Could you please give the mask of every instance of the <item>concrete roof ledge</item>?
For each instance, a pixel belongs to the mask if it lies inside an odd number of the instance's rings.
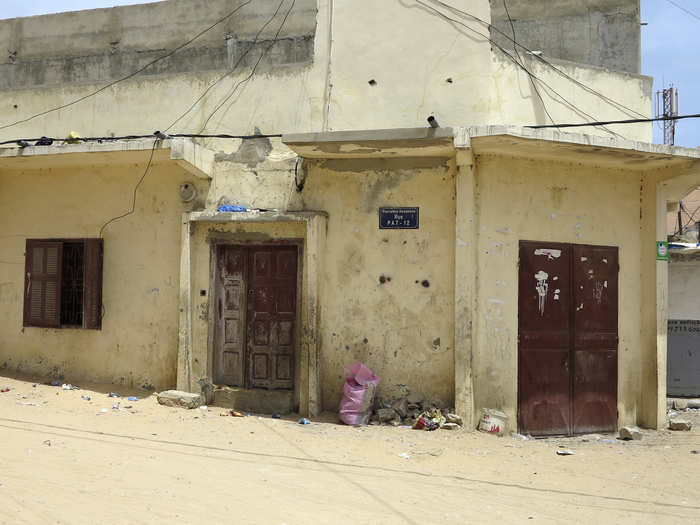
[[[319,133],[291,134],[282,136],[282,142],[302,157],[311,159],[348,158],[424,157],[453,157],[454,151],[453,128],[426,128],[406,128],[371,130],[323,132]]]
[[[150,153],[153,149],[153,164],[172,161],[196,177],[208,179],[212,177],[214,164],[214,152],[197,144],[190,139],[178,138],[157,142],[154,149],[154,138],[134,140],[121,140],[97,142],[85,142],[70,144],[61,141],[49,146],[37,146],[0,148],[0,168],[10,170],[59,168],[86,165],[118,165],[138,163],[147,163]]]
[[[211,179],[214,172],[215,156],[215,152],[199,145],[193,141],[182,139],[172,139],[171,143],[170,158],[178,163],[181,167],[195,176],[200,178]]]
[[[575,161],[586,161],[630,169],[652,169],[700,160],[700,150],[634,141],[617,138],[565,132],[552,128],[542,128],[536,129],[519,126],[505,125],[492,125],[455,128],[455,148],[472,148],[475,154],[486,154],[518,156],[535,158],[540,157],[559,157]]]

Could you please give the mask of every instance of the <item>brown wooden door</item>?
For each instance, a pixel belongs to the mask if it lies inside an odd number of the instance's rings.
[[[551,243],[521,242],[520,247],[519,292],[518,420],[521,432],[533,435],[569,434],[571,429],[570,366],[571,322],[570,310],[571,298],[570,245]]]
[[[614,431],[617,423],[618,257],[618,248],[608,247],[531,242],[520,242],[519,288],[518,415],[520,432],[535,435],[554,435]]]
[[[216,291],[215,353],[214,376],[215,383],[240,387],[244,386],[245,346],[245,313],[246,295],[245,290],[247,274],[247,251],[245,247],[221,245],[217,247],[215,287]]]
[[[618,249],[614,247],[602,247],[575,245],[573,249],[574,287],[573,408],[574,417],[573,433],[614,432],[617,426],[618,330]]]
[[[296,307],[297,269],[297,248],[293,246],[272,246],[270,247],[251,247],[249,254],[249,280],[247,312],[248,380],[250,386],[272,389],[291,389],[293,385],[294,351]]]
[[[216,251],[216,311],[214,379],[216,383],[240,387],[276,389],[292,389],[294,382],[295,339],[297,296],[297,262],[298,252],[296,246],[249,246],[219,245]]]

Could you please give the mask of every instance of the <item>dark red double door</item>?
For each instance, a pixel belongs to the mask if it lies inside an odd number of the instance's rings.
[[[618,273],[618,249],[614,247],[546,243],[522,241],[519,254],[518,401],[519,432],[534,435],[563,435],[616,431],[617,421]]]
[[[214,280],[216,311],[214,350],[214,383],[247,388],[292,389],[294,384],[294,368],[296,332],[298,248],[292,245],[268,246],[217,245],[216,250],[216,273]]]

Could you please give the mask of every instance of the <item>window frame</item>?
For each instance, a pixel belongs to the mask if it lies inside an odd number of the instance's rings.
[[[103,252],[104,246],[103,238],[52,238],[44,239],[26,238],[24,289],[23,327],[30,327],[68,329],[88,329],[101,330],[102,323]],[[61,324],[61,316],[63,245],[69,243],[82,243],[84,252],[83,259],[83,289],[82,326]],[[49,272],[48,251],[53,248],[57,250],[54,272]],[[33,272],[33,267],[38,261],[43,266],[41,271]],[[37,259],[37,250],[45,250]],[[55,291],[47,284],[55,282]],[[37,283],[46,283],[38,288]]]

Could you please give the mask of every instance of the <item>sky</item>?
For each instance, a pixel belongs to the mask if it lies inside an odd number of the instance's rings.
[[[672,83],[679,90],[680,104],[680,114],[691,114],[700,113],[700,60],[697,59],[698,51],[696,47],[700,30],[700,0],[641,0],[642,9],[641,20],[649,24],[642,27],[642,73],[655,78],[654,93]],[[43,14],[61,11],[67,11],[143,3],[152,3],[144,0],[51,0],[0,0],[0,19]],[[700,147],[700,119],[690,119],[677,122],[676,133],[676,146]],[[654,142],[661,142],[663,137],[661,127],[654,124]],[[685,8],[697,16],[697,18],[679,8],[674,3]],[[614,94],[610,94],[611,98],[615,98]]]

